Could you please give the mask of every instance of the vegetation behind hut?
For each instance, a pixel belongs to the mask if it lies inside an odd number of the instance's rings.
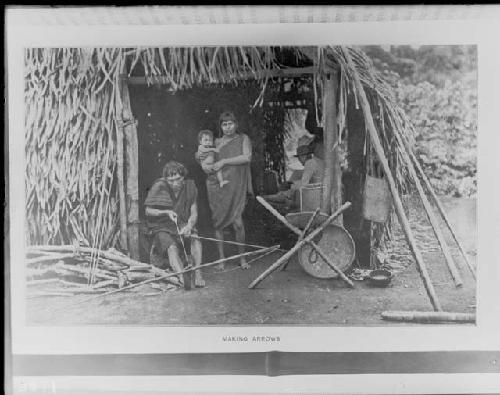
[[[435,190],[440,194],[458,197],[474,197],[477,191],[477,75],[477,46],[447,45],[445,46],[391,46],[385,49],[379,46],[372,46],[363,48],[373,61],[375,66],[386,78],[393,88],[398,101],[412,122],[416,130],[415,139],[415,151]]]

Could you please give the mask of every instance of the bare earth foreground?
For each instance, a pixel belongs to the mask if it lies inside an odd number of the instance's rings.
[[[408,325],[384,321],[379,316],[385,310],[406,310],[433,311],[414,263],[406,264],[403,261],[389,288],[372,288],[364,281],[355,281],[355,289],[350,289],[340,280],[320,280],[307,275],[301,268],[296,258],[292,259],[286,271],[277,271],[252,290],[247,288],[252,281],[279,257],[281,253],[275,253],[252,263],[250,270],[239,270],[236,261],[226,265],[226,271],[221,273],[209,268],[203,273],[208,287],[191,291],[175,290],[147,297],[138,292],[124,292],[65,308],[69,304],[88,298],[88,296],[56,297],[40,297],[27,300],[27,325],[108,325],[112,324],[135,325],[334,325]],[[431,229],[425,221],[425,215],[417,209],[411,208],[412,223],[437,294],[445,311],[474,313],[475,309],[476,284],[447,232],[445,232],[465,285],[457,289],[454,285]],[[476,200],[445,198],[443,202],[472,262],[476,261]],[[399,236],[401,248],[406,249]],[[154,291],[150,288],[141,293]]]

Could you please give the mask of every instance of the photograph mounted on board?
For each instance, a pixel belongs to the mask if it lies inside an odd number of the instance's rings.
[[[471,45],[383,45],[379,46],[296,46],[29,48],[24,53],[26,237],[26,324],[31,325],[150,325],[161,326],[254,325],[375,326],[441,324],[476,324],[477,48]]]

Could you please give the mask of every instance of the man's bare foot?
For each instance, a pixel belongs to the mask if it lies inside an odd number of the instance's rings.
[[[249,267],[250,267],[245,258],[241,258],[240,263],[240,267],[243,269],[249,269]]]
[[[216,265],[215,268],[216,270],[220,271],[224,270],[224,263],[220,263]]]
[[[229,181],[227,180],[222,180],[220,183],[220,188],[221,188],[225,185],[229,183]]]
[[[202,277],[201,272],[200,270],[196,270],[195,273],[195,287],[196,287],[200,288],[205,287],[205,282]]]

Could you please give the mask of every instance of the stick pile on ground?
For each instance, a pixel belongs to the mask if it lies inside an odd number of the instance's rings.
[[[162,277],[172,272],[151,265],[134,260],[115,249],[103,251],[85,247],[67,245],[65,246],[33,246],[28,249],[27,256],[27,297],[44,296],[68,296],[82,294],[98,294],[125,287],[129,285],[158,277]],[[171,276],[137,288],[143,295],[155,295],[165,291],[177,289],[181,284],[177,276]]]

